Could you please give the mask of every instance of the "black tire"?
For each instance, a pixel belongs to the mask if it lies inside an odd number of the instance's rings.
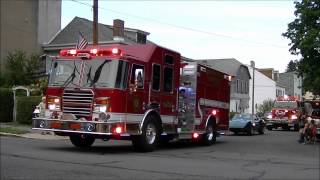
[[[299,131],[299,126],[300,125],[296,124],[294,126],[294,131]]]
[[[273,127],[271,126],[267,126],[267,129],[270,131],[272,131]]]
[[[254,130],[251,124],[249,124],[247,130],[247,135],[252,136],[254,134]]]
[[[264,127],[263,127],[259,129],[258,132],[260,135],[263,134],[264,134]]]
[[[141,135],[132,137],[132,143],[135,149],[135,150],[143,152],[149,152],[154,151],[155,148],[159,142],[160,132],[160,126],[155,117],[153,116],[149,116],[147,117],[146,117],[145,121],[142,127],[142,131]]]
[[[94,137],[87,135],[71,135],[69,136],[70,140],[74,146],[78,147],[83,148],[89,147],[94,143],[95,139]]]
[[[216,124],[211,121],[209,122],[208,123],[208,124],[206,128],[206,132],[203,134],[202,139],[202,144],[206,146],[209,146],[215,143],[216,141],[217,133],[215,125]]]

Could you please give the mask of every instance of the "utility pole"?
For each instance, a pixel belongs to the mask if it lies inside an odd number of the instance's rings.
[[[98,43],[98,0],[93,0],[93,45],[97,45]]]
[[[251,66],[253,71],[252,76],[253,74],[252,81],[252,116],[254,113],[254,107],[255,109],[254,102],[254,93],[255,79],[255,62],[253,61],[249,62],[251,63]]]

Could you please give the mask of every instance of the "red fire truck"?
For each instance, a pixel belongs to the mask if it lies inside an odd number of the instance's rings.
[[[229,116],[230,84],[231,76],[213,69],[206,65],[190,60],[181,60],[180,54],[171,50],[153,44],[137,45],[109,44],[110,45],[90,46],[83,50],[73,49],[61,50],[59,56],[52,58],[52,66],[50,71],[49,82],[45,96],[45,107],[38,117],[33,118],[33,129],[39,130],[52,131],[57,135],[69,136],[72,144],[78,147],[90,147],[96,139],[104,139],[131,140],[134,147],[142,151],[152,151],[158,143],[162,141],[166,142],[173,139],[187,139],[199,141],[207,145],[215,143],[219,130],[228,130]]]
[[[284,96],[282,97],[278,97],[273,106],[271,114],[267,116],[267,124],[266,126],[268,130],[272,130],[274,128],[282,127],[282,129],[289,130],[292,126],[296,132],[299,128],[299,120],[301,111],[300,106],[301,108],[301,104],[297,97],[289,96]]]

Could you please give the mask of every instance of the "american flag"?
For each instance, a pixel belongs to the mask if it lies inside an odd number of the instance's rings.
[[[79,32],[78,42],[76,46],[76,49],[81,49],[79,50],[84,49],[85,49],[88,44],[87,40],[85,39],[81,32]]]

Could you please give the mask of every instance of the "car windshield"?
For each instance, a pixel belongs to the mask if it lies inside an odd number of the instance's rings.
[[[251,120],[251,115],[249,114],[237,114],[231,119],[234,120],[241,120],[246,121]]]
[[[276,101],[274,105],[275,108],[297,108],[297,102],[295,101]]]
[[[126,88],[128,73],[128,63],[124,61],[113,59],[96,59],[92,60],[58,60],[53,63],[52,69],[50,75],[49,86],[70,87],[75,87],[79,86],[84,87],[93,87],[116,88],[124,89]],[[82,77],[80,82],[79,78]]]

